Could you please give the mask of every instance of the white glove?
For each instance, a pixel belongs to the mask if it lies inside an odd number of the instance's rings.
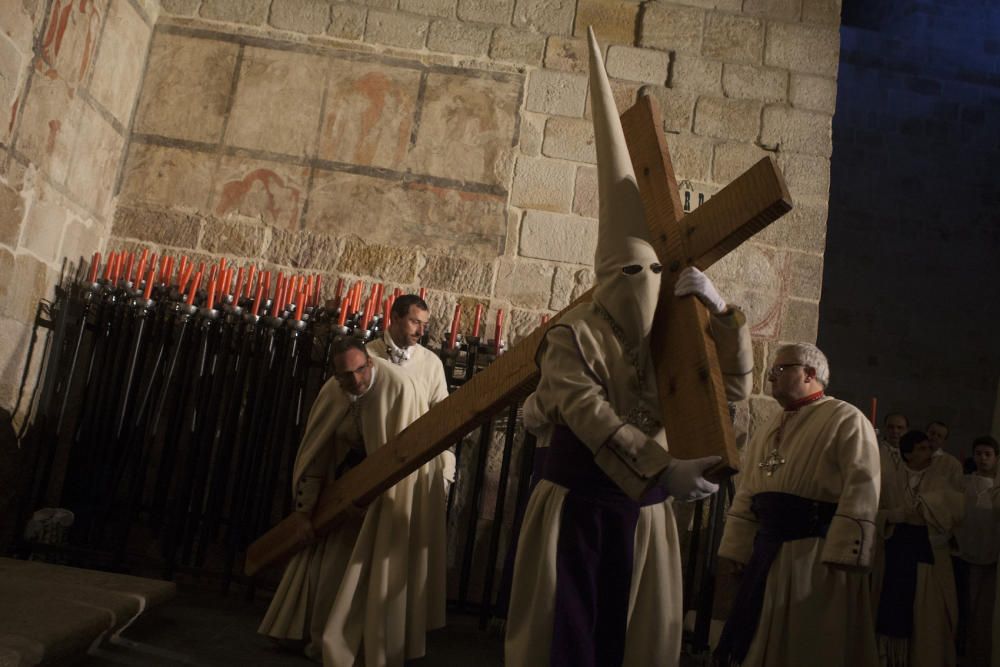
[[[726,311],[727,305],[712,282],[704,273],[693,266],[689,266],[682,270],[675,285],[674,294],[679,297],[692,294],[698,298],[712,314],[718,315]]]
[[[442,473],[445,484],[446,491],[455,480],[456,472],[456,457],[454,453],[449,450],[445,450],[440,454],[442,466]]]
[[[679,501],[688,502],[699,500],[715,493],[719,488],[718,484],[713,483],[704,478],[704,473],[722,460],[720,456],[710,456],[690,460],[672,459],[670,463],[660,476],[660,485],[672,496]]]

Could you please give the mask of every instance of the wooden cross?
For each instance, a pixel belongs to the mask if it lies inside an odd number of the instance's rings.
[[[687,216],[683,215],[676,181],[662,129],[661,113],[654,99],[644,95],[621,119],[651,232],[652,243],[664,268],[660,298],[650,340],[667,439],[671,454],[683,459],[719,454],[724,460],[714,472],[718,477],[738,470],[738,456],[713,339],[709,333],[709,314],[696,298],[674,298],[673,287],[680,270],[691,265],[703,270],[791,209],[791,197],[773,159],[767,156]],[[321,536],[352,506],[364,506],[500,410],[530,393],[540,379],[534,356],[548,328],[578,303],[591,300],[589,291],[473,377],[455,392],[323,491],[312,516],[312,529]],[[280,561],[295,553],[308,535],[301,522],[288,517],[249,547],[244,568],[250,576],[269,563]]]

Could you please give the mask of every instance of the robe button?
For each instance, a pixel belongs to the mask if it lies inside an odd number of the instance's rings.
[[[860,540],[856,540],[853,542],[857,545],[860,545]]]
[[[852,550],[854,554],[857,554],[858,553],[858,549],[854,549]]]
[[[297,509],[301,509],[303,507],[303,503],[299,502],[298,504],[297,502]]]

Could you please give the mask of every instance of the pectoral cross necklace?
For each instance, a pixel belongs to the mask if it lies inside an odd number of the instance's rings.
[[[758,464],[758,468],[766,471],[767,476],[771,477],[779,466],[786,464],[785,458],[781,455],[779,449],[787,420],[797,413],[793,412],[786,412],[782,414],[781,422],[776,433],[774,446],[768,455]]]

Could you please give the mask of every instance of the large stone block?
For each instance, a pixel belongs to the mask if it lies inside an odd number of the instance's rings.
[[[667,81],[670,61],[669,54],[655,50],[613,45],[608,50],[606,66],[608,75],[612,77],[634,81],[638,81],[662,85]]]
[[[812,110],[833,115],[836,107],[837,89],[837,83],[835,79],[792,73],[789,91],[789,99],[794,107],[806,110]]]
[[[154,35],[138,109],[135,132],[145,133],[208,143],[220,141],[225,119],[225,114],[239,46],[228,42],[187,37],[160,32]]]
[[[270,242],[266,251],[266,259],[277,265],[298,269],[308,269],[328,272],[333,271],[339,258],[340,248],[336,238],[328,234],[311,232],[307,230],[272,228]]]
[[[124,169],[121,199],[124,203],[144,202],[173,207],[187,207],[205,211],[209,205],[210,190],[216,167],[217,158],[214,154],[146,144],[132,140]]]
[[[305,217],[305,228],[342,237],[352,235],[377,243],[440,251],[470,257],[492,258],[502,253],[506,230],[506,197],[443,187],[415,181],[402,181],[365,175],[315,170],[308,211]]]
[[[556,115],[579,117],[583,115],[587,91],[587,75],[545,70],[536,70],[531,73],[528,84],[526,110]]]
[[[25,56],[30,56],[34,37],[35,22],[41,19],[45,8],[35,1],[29,0],[25,2],[6,3],[0,11],[0,33],[7,37],[16,51]]]
[[[489,295],[492,290],[494,271],[494,262],[447,255],[428,255],[426,263],[420,271],[418,279],[421,286],[433,289],[439,289],[464,294]]]
[[[74,147],[74,154],[66,182],[67,187],[77,201],[104,221],[110,220],[114,185],[123,156],[125,141],[105,119],[104,117],[88,105],[83,105],[84,111]]]
[[[830,162],[828,157],[806,155],[786,152],[778,154],[778,163],[785,177],[790,192],[794,200],[799,203],[809,200],[816,202],[826,202],[829,196],[830,174]]]
[[[460,20],[501,24],[509,24],[511,20],[514,6],[514,0],[458,0],[457,15]]]
[[[586,39],[560,36],[550,36],[547,40],[544,61],[545,67],[550,70],[555,70],[586,74],[589,70],[588,47]]]
[[[514,305],[538,309],[547,308],[551,297],[554,267],[550,264],[505,258],[501,260],[496,283],[495,296],[509,301]]]
[[[326,32],[330,35],[342,39],[357,41],[362,40],[364,36],[366,19],[366,12],[364,8],[346,4],[333,4],[330,9],[330,22]]]
[[[743,12],[749,14],[760,15],[772,20],[795,21],[800,19],[803,0],[745,0],[743,6]]]
[[[695,108],[694,131],[698,134],[718,138],[752,142],[757,140],[759,132],[761,103],[754,100],[735,100],[712,97],[700,97]]]
[[[590,120],[559,117],[550,117],[546,123],[544,141],[541,152],[547,157],[560,158],[579,162],[596,163],[596,155],[593,124]]]
[[[12,249],[16,247],[21,230],[22,221],[24,217],[25,207],[21,194],[16,190],[4,183],[0,183],[0,243]]]
[[[320,34],[326,31],[330,21],[330,6],[328,0],[282,0],[272,4],[268,22],[276,28],[310,34]]]
[[[672,89],[661,86],[646,85],[641,88],[640,95],[647,94],[655,97],[659,105],[663,119],[664,129],[667,132],[682,133],[691,131],[693,125],[694,109],[698,96],[697,92]]]
[[[138,93],[151,32],[139,14],[129,2],[110,2],[109,9],[89,89],[91,96],[113,115],[124,127],[128,127],[134,103]]]
[[[369,11],[365,31],[365,42],[412,49],[419,49],[423,47],[426,41],[429,24],[428,20],[423,17],[373,9]]]
[[[472,24],[449,20],[432,21],[427,40],[427,48],[432,51],[477,56],[486,54],[489,48],[493,32],[492,27]]]
[[[540,155],[544,132],[544,126],[548,117],[542,114],[537,114],[528,112],[524,112],[522,115],[518,141],[521,155],[532,157],[537,157]]]
[[[823,27],[808,25],[777,23],[769,23],[767,31],[764,60],[767,65],[785,68],[794,71],[831,77],[836,77],[839,62],[840,40],[837,26]]]
[[[752,433],[758,429],[762,429],[766,427],[771,418],[782,410],[781,406],[774,399],[767,396],[752,396],[749,400],[750,413],[749,430]],[[765,385],[769,393],[770,385]],[[754,465],[759,462],[749,462],[749,464]]]
[[[678,180],[684,179],[697,182],[710,180],[711,174],[713,150],[714,143],[710,140],[692,135],[667,134],[665,137],[676,176]]]
[[[764,40],[764,22],[756,18],[716,13],[710,13],[706,20],[702,52],[704,56],[721,59],[731,63],[761,63]]]
[[[637,22],[640,5],[632,0],[578,0],[575,21],[574,34],[580,37],[586,38],[588,26],[593,26],[599,44],[634,44]]]
[[[802,300],[793,298],[788,300],[783,316],[781,330],[781,339],[785,341],[792,341],[797,342],[801,341],[815,343],[818,327],[818,302]]]
[[[515,344],[522,339],[532,334],[541,324],[541,319],[543,315],[548,315],[551,313],[513,308],[510,312],[507,322],[504,328],[505,332],[502,338],[509,346]]]
[[[796,252],[789,252],[789,284],[791,296],[816,301],[820,300],[822,289],[823,267],[823,256]]]
[[[592,218],[597,218],[599,214],[599,205],[597,171],[595,167],[582,166],[577,169],[574,191],[573,213],[580,216]]]
[[[490,57],[495,60],[515,62],[536,66],[541,64],[545,47],[545,40],[544,36],[508,27],[497,27],[493,33],[489,51]]]
[[[433,16],[450,18],[455,16],[457,0],[399,0],[399,10],[409,12]]]
[[[701,47],[705,13],[702,9],[689,7],[656,3],[644,3],[640,20],[639,47],[686,53],[699,54]]]
[[[609,82],[616,107],[619,113],[623,113],[635,104],[640,90],[644,85],[634,81],[624,81],[616,79],[610,79]],[[587,99],[585,107],[584,117],[589,120],[592,120],[593,103],[591,95],[591,90],[588,89]]]
[[[177,16],[195,16],[201,4],[201,0],[160,0],[161,9],[164,13]]]
[[[23,73],[26,69],[25,65],[30,56],[26,53],[20,53],[13,42],[0,31],[0,108],[10,111],[11,117],[14,117],[15,104],[19,101],[19,97],[23,84]],[[7,145],[13,128],[13,123],[0,123],[0,143]]]
[[[543,158],[538,159],[521,157],[517,160],[510,201],[513,206],[523,208],[562,212],[571,211],[573,182],[575,174],[575,165]]]
[[[260,25],[266,21],[271,0],[203,0],[200,10],[200,15],[204,18],[243,24]]]
[[[550,309],[558,311],[565,308],[594,285],[596,276],[591,268],[578,268],[562,265],[557,265],[555,271],[552,290],[552,295],[549,305]]]
[[[431,72],[427,77],[419,126],[405,162],[406,171],[464,182],[474,182],[500,186],[509,182],[516,124],[522,85],[520,78],[497,79]]]
[[[574,13],[576,9],[576,0],[516,0],[513,17],[513,26],[524,28],[545,34],[569,34],[572,28]]]
[[[204,251],[215,254],[221,254],[232,257],[240,257],[255,258],[261,256],[264,245],[266,231],[264,225],[258,222],[231,218],[221,219],[214,217],[204,218],[200,246]]]
[[[744,172],[755,164],[768,153],[755,144],[736,142],[724,142],[715,145],[712,175],[712,180],[717,183],[726,184],[734,180]]]
[[[798,250],[814,254],[823,254],[825,247],[827,220],[827,208],[825,202],[811,205],[797,201],[792,210],[753,237],[755,242],[783,248]]]
[[[597,220],[530,210],[525,213],[521,229],[519,254],[525,257],[578,264],[592,264],[597,241]]]
[[[841,18],[842,0],[803,0],[802,13],[802,21],[806,22],[839,25]]]
[[[309,168],[304,166],[255,160],[233,156],[225,156],[220,161],[210,207],[214,214],[221,217],[233,214],[249,218],[255,218],[279,228],[298,229],[299,219],[307,194]]]
[[[122,206],[116,208],[112,232],[116,236],[151,242],[159,245],[193,249],[198,247],[202,224],[200,216],[186,214],[178,211]]]
[[[320,119],[322,93],[331,61],[319,56],[295,52],[283,52],[270,49],[247,47],[244,52],[239,82],[233,101],[226,133],[226,144],[297,156],[311,156],[315,154],[315,142]],[[294,100],[295,104],[274,104],[274,100]]]
[[[713,95],[722,95],[722,72],[723,66],[721,62],[685,54],[676,54],[673,60],[669,85],[673,89],[695,93]]]
[[[399,247],[377,244],[368,244],[357,238],[351,238],[345,243],[343,253],[338,264],[338,271],[361,276],[369,276],[378,280],[409,284],[415,282],[418,256],[413,247]]]
[[[15,255],[0,247],[0,317],[7,317],[25,323],[33,323],[39,301],[49,296],[50,287],[47,265],[28,254]]]
[[[784,106],[766,106],[763,112],[760,140],[763,145],[781,150],[829,157],[832,152],[832,119],[830,115],[797,110]]]
[[[759,67],[754,65],[742,64],[728,64],[724,65],[722,82],[725,96],[730,98],[755,99],[767,102],[782,102],[787,99],[789,74],[786,70]]]
[[[421,76],[419,70],[394,67],[360,61],[340,61],[331,70],[324,118],[322,124],[319,145],[319,157],[331,161],[395,169],[400,169],[406,156],[413,127]]]
[[[66,222],[70,216],[66,201],[54,190],[39,183],[36,187],[36,196],[26,214],[20,240],[20,247],[30,251],[45,262],[54,263],[59,259],[58,254]]]
[[[62,80],[50,80],[41,76],[35,76],[23,110],[19,130],[16,140],[16,149],[25,156],[41,171],[48,174],[52,181],[59,183],[64,182],[69,170],[79,124],[83,111],[83,102]]]
[[[102,237],[106,232],[106,228],[100,227],[95,223],[88,223],[72,218],[65,228],[63,238],[58,257],[67,259],[70,263],[71,272],[78,266],[89,266],[94,252],[100,249]]]

